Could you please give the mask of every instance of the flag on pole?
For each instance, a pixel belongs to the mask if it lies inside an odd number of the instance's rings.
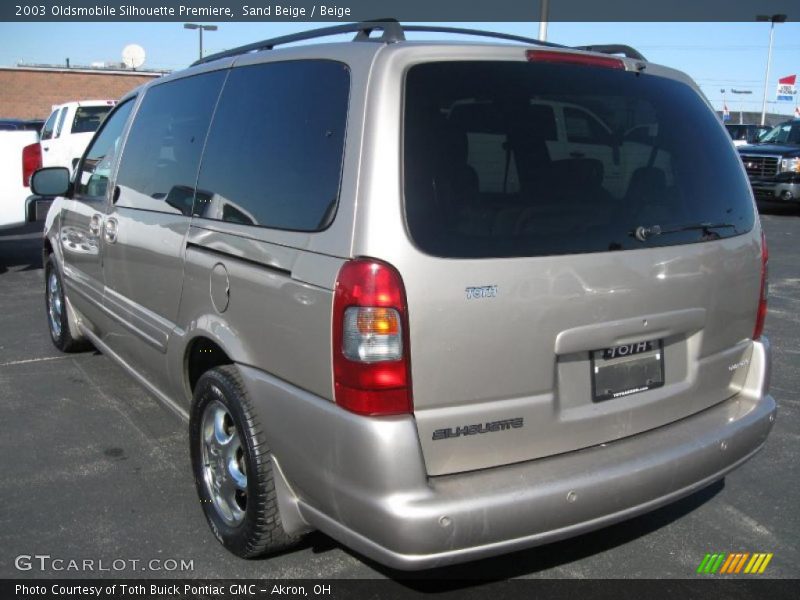
[[[723,107],[722,120],[725,121],[729,121],[731,117],[730,116],[730,112],[727,106],[726,102],[724,102]]]

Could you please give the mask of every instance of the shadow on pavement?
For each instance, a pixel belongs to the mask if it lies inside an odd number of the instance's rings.
[[[43,222],[28,224],[18,228],[0,230],[0,275],[12,269],[17,270],[34,270],[42,267],[42,258],[41,254]]]

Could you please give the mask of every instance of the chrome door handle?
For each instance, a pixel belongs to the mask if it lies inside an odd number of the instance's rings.
[[[113,217],[109,217],[105,222],[104,235],[106,242],[112,244],[117,241],[118,225],[117,220]]]
[[[101,214],[95,212],[90,219],[89,226],[89,231],[94,237],[99,237],[103,222],[103,218]]]

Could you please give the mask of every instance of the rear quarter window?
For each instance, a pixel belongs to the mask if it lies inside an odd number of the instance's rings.
[[[651,75],[593,67],[520,62],[460,61],[426,63],[413,66],[406,73],[404,124],[404,203],[408,231],[415,244],[426,253],[447,257],[488,257],[537,256],[610,251],[708,241],[745,233],[753,228],[755,214],[747,180],[724,128],[694,89],[680,82]],[[634,234],[639,227],[657,228],[663,233],[641,240]],[[701,222],[723,226],[712,228],[697,227]]]
[[[338,201],[345,137],[350,80],[348,67],[342,63],[323,60],[302,60],[261,64],[231,69],[214,116],[200,170],[194,208],[194,216],[234,223],[297,231],[318,231],[326,228],[333,219]]]

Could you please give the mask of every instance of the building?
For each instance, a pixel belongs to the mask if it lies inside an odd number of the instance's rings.
[[[750,112],[748,111],[730,110],[730,120],[724,122],[731,124],[761,124],[761,112]],[[788,120],[793,118],[792,114],[783,114],[767,112],[765,116],[765,125],[770,126],[774,126]],[[717,111],[718,116],[722,119],[722,111]]]
[[[0,67],[0,118],[37,119],[46,119],[50,114],[53,105],[71,101],[95,99],[117,99],[132,89],[164,74],[159,71],[138,71],[110,68],[21,65],[14,67]]]

